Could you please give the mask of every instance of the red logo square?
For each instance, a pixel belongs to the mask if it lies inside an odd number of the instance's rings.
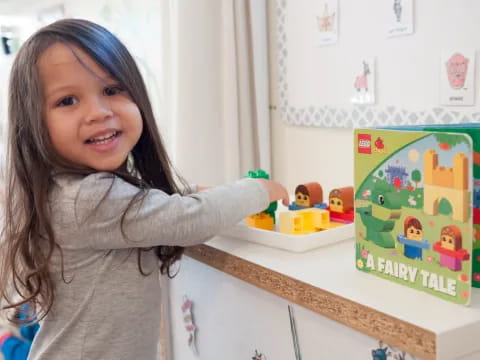
[[[358,153],[371,154],[371,135],[369,134],[358,134]]]

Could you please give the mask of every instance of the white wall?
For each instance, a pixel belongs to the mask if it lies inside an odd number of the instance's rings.
[[[329,191],[333,188],[344,186],[353,185],[353,133],[351,129],[337,128],[318,128],[286,125],[280,118],[279,110],[273,110],[271,114],[272,142],[272,174],[274,179],[282,183],[291,194],[298,184],[315,181],[321,183],[324,191]],[[269,21],[270,64],[271,100],[273,105],[278,105],[278,86],[277,82],[278,68],[276,61],[276,40],[275,25],[276,21],[273,1],[269,1]]]
[[[284,185],[292,195],[296,186],[302,183],[313,182],[319,182],[324,190],[324,195],[334,188],[353,185],[353,137],[351,129],[311,128],[285,125],[278,117],[278,113],[274,113],[272,122],[273,148],[273,178]]]
[[[221,67],[221,48],[222,30],[220,26],[221,0],[201,0],[199,1],[176,1],[176,8],[178,23],[174,25],[174,30],[177,49],[174,48],[176,68],[181,69],[178,80],[178,88],[171,90],[178,96],[175,100],[176,117],[178,121],[175,131],[174,138],[180,143],[174,144],[175,149],[188,149],[188,151],[179,151],[175,158],[175,162],[182,173],[192,182],[213,185],[223,182],[224,160],[223,151]],[[353,185],[352,139],[351,130],[327,130],[285,126],[279,119],[277,112],[272,112],[272,173],[275,179],[285,184],[292,193],[297,184],[308,181],[319,181],[328,189],[344,185]],[[275,61],[271,57],[272,73],[271,80],[272,90],[276,89]],[[271,38],[270,49],[274,47],[275,41]],[[269,0],[268,5],[272,5],[274,0]],[[216,170],[203,171],[212,168]]]
[[[178,96],[174,101],[175,117],[177,121],[173,136],[176,140],[174,147],[176,153],[174,161],[181,174],[185,176],[189,182],[206,185],[216,185],[223,181],[224,168],[221,90],[221,58],[220,49],[222,36],[221,21],[221,0],[197,0],[193,1],[175,1],[178,22],[174,25],[172,34],[176,45],[174,63],[178,70],[177,87],[171,90]]]

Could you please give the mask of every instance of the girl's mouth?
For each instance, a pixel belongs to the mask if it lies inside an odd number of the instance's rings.
[[[96,145],[100,145],[107,144],[111,142],[117,138],[121,133],[121,132],[115,130],[100,136],[90,138],[85,141],[86,144]]]

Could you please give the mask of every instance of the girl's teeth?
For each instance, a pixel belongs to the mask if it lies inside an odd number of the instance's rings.
[[[104,144],[106,143],[115,137],[116,133],[117,132],[112,132],[112,133],[99,137],[91,139],[90,142],[90,143],[99,144]]]

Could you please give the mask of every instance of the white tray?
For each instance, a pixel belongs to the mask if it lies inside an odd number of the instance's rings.
[[[257,228],[249,227],[242,222],[222,232],[220,235],[228,237],[232,237],[243,240],[271,247],[285,250],[293,252],[304,252],[354,237],[354,223],[347,224],[334,228],[322,231],[304,235],[289,235],[274,231],[270,231]]]

